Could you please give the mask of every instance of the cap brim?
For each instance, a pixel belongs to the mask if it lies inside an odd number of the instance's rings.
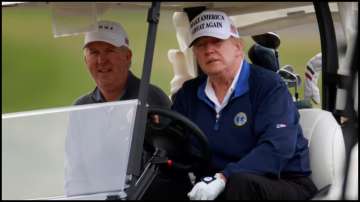
[[[83,49],[84,48],[89,44],[95,42],[105,42],[110,44],[116,47],[121,47],[107,40],[101,40],[99,39],[97,40],[90,41],[83,45]]]
[[[98,32],[91,32],[93,33],[88,33],[88,35],[86,37],[85,42],[83,46],[84,49],[88,44],[89,44],[93,42],[100,41],[108,43],[116,47],[127,46],[125,43],[117,43],[115,39],[110,38],[112,37],[103,36],[105,35]]]
[[[212,37],[224,40],[230,38],[231,34],[226,35],[217,33],[213,33],[210,32],[206,33],[202,33],[194,37],[188,47],[191,48],[194,42],[201,37],[208,36],[208,37]]]

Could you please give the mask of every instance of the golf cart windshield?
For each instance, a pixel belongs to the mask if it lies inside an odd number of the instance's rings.
[[[90,194],[116,192],[121,193],[125,187],[125,179],[134,125],[137,104],[138,100],[130,100],[111,103],[105,103],[27,112],[6,114],[2,116],[2,148],[3,152],[2,159],[3,186],[2,191],[3,199],[28,199],[45,198],[68,195],[72,196]],[[65,194],[64,186],[68,190]]]
[[[34,111],[27,113],[3,114],[2,119],[3,172],[2,191],[3,199],[26,199],[54,197],[58,199],[66,194],[64,187],[66,187],[66,174],[64,168],[71,159],[66,158],[65,136],[77,134],[94,137],[81,140],[83,144],[79,149],[85,149],[83,165],[91,167],[89,171],[80,174],[85,175],[91,173],[95,174],[82,179],[91,179],[85,187],[79,186],[74,188],[73,192],[68,192],[69,196],[88,196],[92,195],[91,199],[104,199],[113,194],[123,196],[123,190],[126,186],[126,176],[130,170],[135,177],[139,177],[139,161],[131,161],[131,159],[140,160],[147,108],[145,110],[146,89],[150,75],[156,32],[156,27],[150,25],[147,44],[141,44],[142,51],[145,47],[145,60],[142,55],[139,62],[144,64],[140,94],[138,100],[117,103],[97,104],[91,107],[85,106],[68,107],[57,109]],[[161,7],[175,12],[172,19],[179,48],[170,50],[168,56],[171,64],[161,65],[168,70],[170,65],[174,66],[174,77],[170,82],[172,94],[179,89],[184,81],[197,76],[197,66],[192,51],[187,45],[189,35],[187,27],[189,23],[184,8],[204,6],[209,8],[223,10],[232,16],[243,36],[248,37],[294,25],[300,25],[319,20],[319,7],[326,10],[319,3],[315,3],[318,9],[316,14],[312,2],[273,2],[269,3],[259,2],[178,2],[174,3],[164,2]],[[60,20],[55,17],[52,29],[55,37],[62,36],[75,35],[94,29],[89,25],[99,18],[94,13],[100,14],[109,7],[138,8],[150,8],[151,2],[121,2],[115,3],[84,3],[85,6],[94,12],[82,12],[79,21]],[[327,43],[321,51],[326,52],[323,57],[325,66],[337,67],[337,55],[333,53],[337,48],[328,48],[337,43],[328,31],[321,28],[321,32],[329,33],[321,42]],[[297,53],[290,57],[286,57],[282,54],[282,59],[294,57],[297,64],[290,63],[295,66],[305,65],[304,61],[299,61],[301,45],[308,47],[312,44],[318,45],[315,49],[319,51],[320,38],[303,44],[294,45]],[[337,82],[327,80],[322,89],[327,89],[332,94],[326,93],[325,98],[332,105],[326,105],[324,109],[333,111],[335,102],[334,89],[328,87],[329,82],[334,88]],[[147,18],[148,22],[156,23],[159,19],[157,14],[159,7],[150,9]],[[97,135],[109,134],[108,145],[112,145],[104,151],[100,148],[105,140],[97,141]],[[55,12],[53,16],[73,15],[78,13],[73,10]],[[310,30],[315,32],[319,38],[318,30],[319,26],[329,27],[328,21],[321,20],[318,26]],[[117,171],[109,170],[96,175],[98,170],[107,169],[106,163],[111,163]],[[155,57],[160,60],[166,60],[166,54],[155,52]],[[166,44],[169,37],[158,37],[157,41]],[[339,18],[338,12],[330,13],[334,20]],[[104,161],[92,160],[92,158],[102,158],[96,155],[105,156]],[[61,7],[61,3],[43,3],[56,6]],[[331,74],[323,75],[334,77],[336,71],[332,70]],[[78,123],[80,119],[82,123],[86,122],[86,126],[82,127]],[[270,11],[281,15],[274,17]],[[138,27],[141,25],[128,23],[131,26]],[[304,10],[295,8],[307,6]],[[164,77],[162,72],[157,78]],[[134,185],[136,178],[129,185]],[[166,33],[171,32],[168,26]],[[291,7],[295,10],[285,10]],[[141,22],[143,27],[145,18]],[[280,47],[287,47],[289,43]],[[21,50],[15,48],[17,53]],[[88,151],[100,151],[93,153]],[[312,50],[306,49],[308,53]],[[179,64],[179,69],[175,68]],[[71,71],[75,69],[73,65]],[[93,181],[96,185],[92,186]],[[145,187],[136,187],[142,189]]]

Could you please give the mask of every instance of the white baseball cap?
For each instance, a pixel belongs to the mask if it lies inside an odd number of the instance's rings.
[[[126,32],[122,26],[118,23],[104,20],[102,21],[97,22],[97,31],[86,32],[85,35],[84,44],[83,49],[88,44],[92,42],[99,41],[101,41],[109,43],[117,47],[119,47],[124,46],[129,47],[129,43],[128,36]]]
[[[227,39],[231,36],[238,38],[240,37],[237,29],[232,20],[228,17],[226,13],[219,11],[214,11],[208,10],[204,11],[197,16],[190,22],[191,40],[189,47],[191,47],[194,41],[200,37],[204,36],[208,36],[215,37],[221,39]]]

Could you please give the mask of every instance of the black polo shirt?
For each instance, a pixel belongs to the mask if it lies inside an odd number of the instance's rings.
[[[171,104],[171,102],[168,96],[159,88],[151,84],[150,85],[148,91],[147,103],[151,106],[159,106],[163,107],[170,108]],[[130,70],[129,73],[126,88],[123,94],[123,95],[120,96],[119,100],[124,100],[137,99],[138,97],[140,86],[140,79],[135,76]],[[96,87],[93,91],[87,94],[82,96],[76,100],[74,104],[77,105],[89,104],[96,103],[101,103],[106,102],[105,98],[104,97],[101,93],[99,89]]]

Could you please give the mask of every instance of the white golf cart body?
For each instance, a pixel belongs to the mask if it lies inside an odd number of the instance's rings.
[[[140,100],[130,100],[117,102],[59,108],[6,114],[2,114],[2,199],[106,199],[110,196],[118,196],[123,199],[127,199],[127,169],[132,150],[134,130],[138,127],[135,119]],[[340,41],[332,41],[333,44],[346,43],[346,52],[339,52],[338,57],[339,65],[336,74],[346,76],[356,74],[352,91],[342,88],[337,88],[333,107],[323,103],[323,109],[299,109],[301,117],[300,123],[306,136],[309,140],[311,168],[313,172],[311,177],[319,189],[326,187],[331,189],[321,195],[316,196],[316,199],[358,199],[358,149],[357,144],[352,150],[350,159],[348,164],[342,128],[331,112],[345,110],[347,95],[352,94],[355,106],[351,106],[357,114],[358,107],[358,73],[351,71],[353,54],[356,48],[358,3],[354,2],[334,3],[329,4],[334,21],[341,23],[345,38]],[[169,50],[168,57],[173,66],[174,76],[171,82],[171,94],[175,93],[185,81],[198,75],[196,62],[191,49],[188,45],[190,40],[190,29],[188,16],[182,8],[204,6],[208,9],[222,10],[229,14],[237,26],[242,36],[249,36],[312,22],[317,19],[315,10],[312,2],[228,2],[224,3],[212,2],[177,2],[171,3],[163,2],[160,8],[174,11],[173,22],[179,47]],[[93,29],[90,25],[96,21],[96,16],[101,14],[108,8],[112,6],[123,7],[127,9],[136,8],[143,8],[144,12],[151,6],[151,2],[87,3],[47,3],[40,3],[2,2],[3,10],[7,6],[20,6],[29,4],[49,6],[53,12],[53,31],[55,37],[77,34]],[[66,197],[64,190],[64,166],[67,162],[65,155],[65,137],[72,130],[81,135],[93,138],[82,138],[89,145],[110,145],[107,151],[98,148],[86,148],[91,154],[86,160],[89,167],[101,164],[98,170],[94,169],[92,173],[101,173],[96,176],[89,176],[93,181],[84,189],[80,187],[75,196]],[[79,25],[61,19],[71,19],[82,8],[86,8],[87,13],[82,15],[88,18]],[[77,124],[71,123],[73,114],[77,114]],[[116,170],[104,170],[104,168],[113,166]],[[26,152],[18,154],[18,148],[22,148]],[[101,138],[105,133],[109,139]],[[105,151],[99,154],[91,151]],[[72,5],[73,10],[68,9]],[[322,51],[328,51],[325,47]],[[330,60],[324,56],[325,60]],[[328,96],[326,92],[322,94]]]

